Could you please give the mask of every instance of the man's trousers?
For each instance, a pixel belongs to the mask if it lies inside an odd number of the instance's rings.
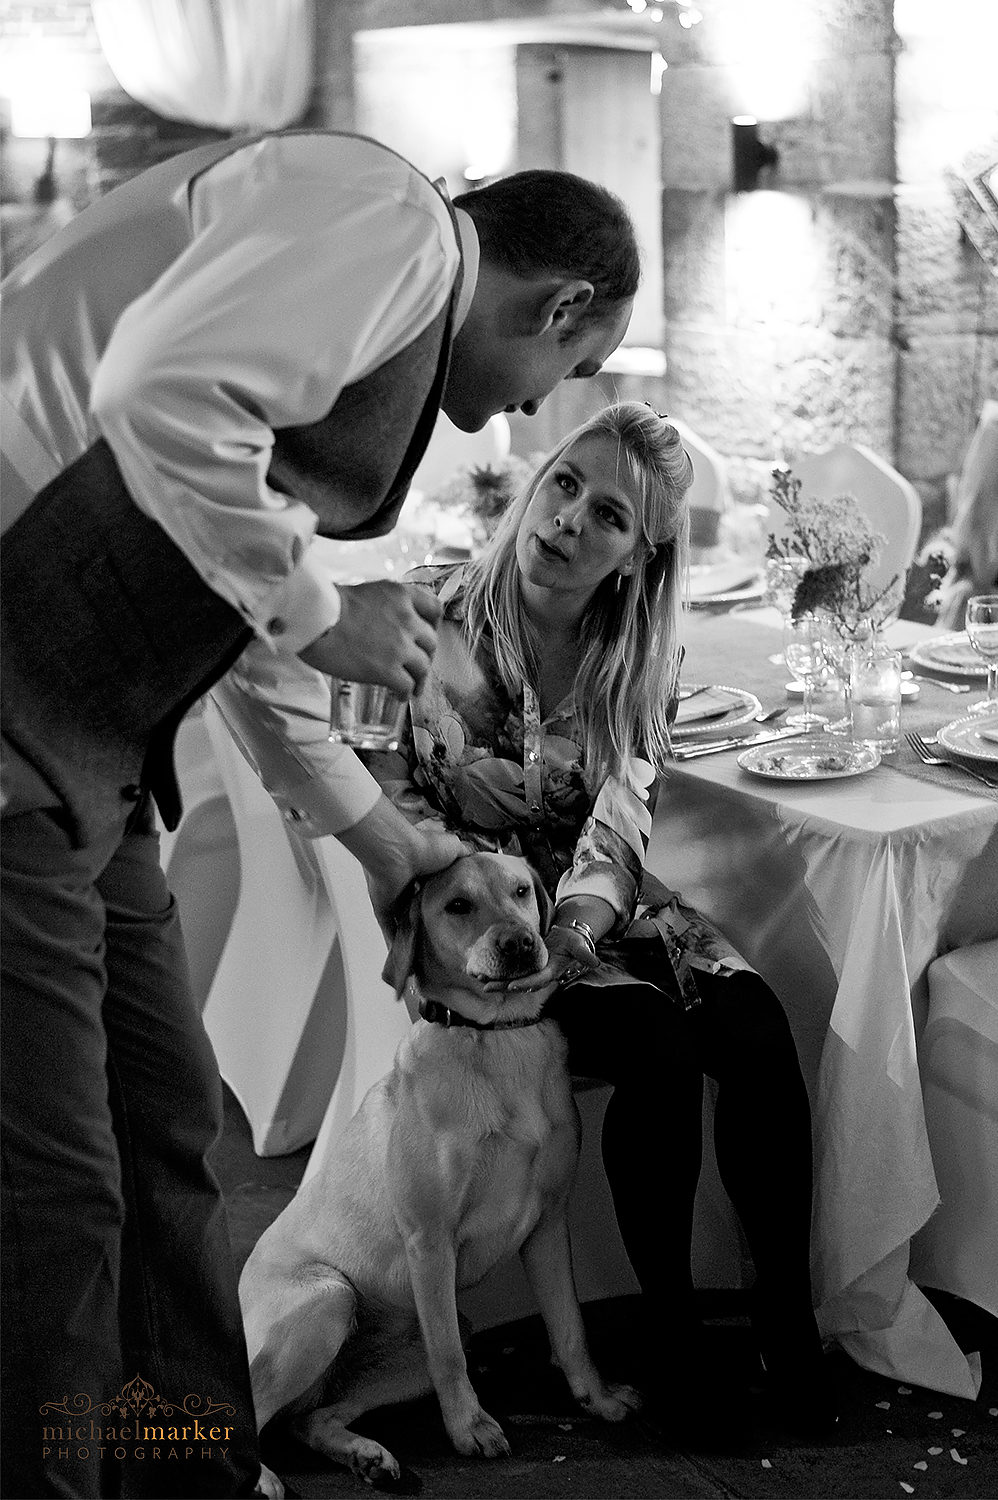
[[[97,846],[74,850],[59,808],[39,809],[4,819],[2,848],[4,1340],[3,1495],[226,1497],[251,1494],[258,1474],[257,1444],[235,1277],[221,1194],[206,1157],[221,1129],[221,1088],[215,1061],[192,995],[177,911],[160,868],[151,806],[145,799]]]

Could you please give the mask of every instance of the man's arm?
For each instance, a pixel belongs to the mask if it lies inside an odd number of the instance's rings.
[[[413,879],[446,867],[463,851],[458,838],[438,831],[417,829],[392,804],[352,750],[328,740],[330,694],[327,679],[296,658],[270,652],[262,642],[253,642],[231,671],[212,690],[212,696],[236,742],[287,819],[306,837],[336,836],[366,868],[376,910],[380,918],[400,890]]]

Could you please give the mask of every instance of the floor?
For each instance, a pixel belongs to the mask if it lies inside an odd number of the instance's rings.
[[[539,1319],[527,1319],[476,1335],[469,1351],[469,1366],[484,1406],[502,1423],[514,1456],[491,1462],[462,1458],[449,1447],[434,1398],[370,1414],[355,1426],[390,1447],[410,1475],[408,1493],[418,1491],[428,1500],[553,1500],[572,1496],[577,1500],[677,1500],[681,1497],[778,1497],[783,1500],[917,1496],[917,1500],[992,1500],[998,1493],[998,1322],[971,1305],[937,1294],[940,1308],[964,1348],[981,1350],[985,1383],[976,1403],[905,1387],[862,1370],[840,1352],[832,1354],[844,1414],[833,1442],[805,1444],[780,1428],[764,1399],[741,1293],[703,1293],[703,1311],[717,1359],[744,1392],[754,1435],[749,1447],[737,1454],[669,1450],[636,1420],[614,1427],[587,1417],[574,1407],[563,1381],[546,1363],[546,1341]],[[240,1268],[258,1237],[292,1197],[309,1152],[269,1160],[254,1156],[242,1110],[227,1092],[225,1130],[214,1159],[228,1207],[234,1255]],[[268,1431],[264,1436],[264,1458],[294,1494],[307,1497],[357,1497],[366,1491],[362,1483],[295,1442]],[[640,1296],[586,1304],[584,1312],[595,1359],[607,1376],[627,1379],[628,1351],[638,1346],[642,1331]]]

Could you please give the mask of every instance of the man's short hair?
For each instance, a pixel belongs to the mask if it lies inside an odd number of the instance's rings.
[[[640,278],[640,257],[633,225],[625,205],[610,191],[572,173],[531,168],[454,197],[453,202],[473,219],[484,256],[513,274],[529,279],[543,273],[588,280],[594,287],[594,296],[588,316],[595,321],[610,313],[614,305],[635,296]]]

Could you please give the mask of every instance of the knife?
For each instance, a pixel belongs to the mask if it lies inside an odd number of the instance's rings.
[[[744,748],[802,736],[808,731],[798,728],[788,728],[778,731],[758,734],[742,737],[729,737],[725,739],[688,747],[682,747],[674,752],[674,756],[677,761],[684,761],[706,755],[717,753],[733,748]]]

